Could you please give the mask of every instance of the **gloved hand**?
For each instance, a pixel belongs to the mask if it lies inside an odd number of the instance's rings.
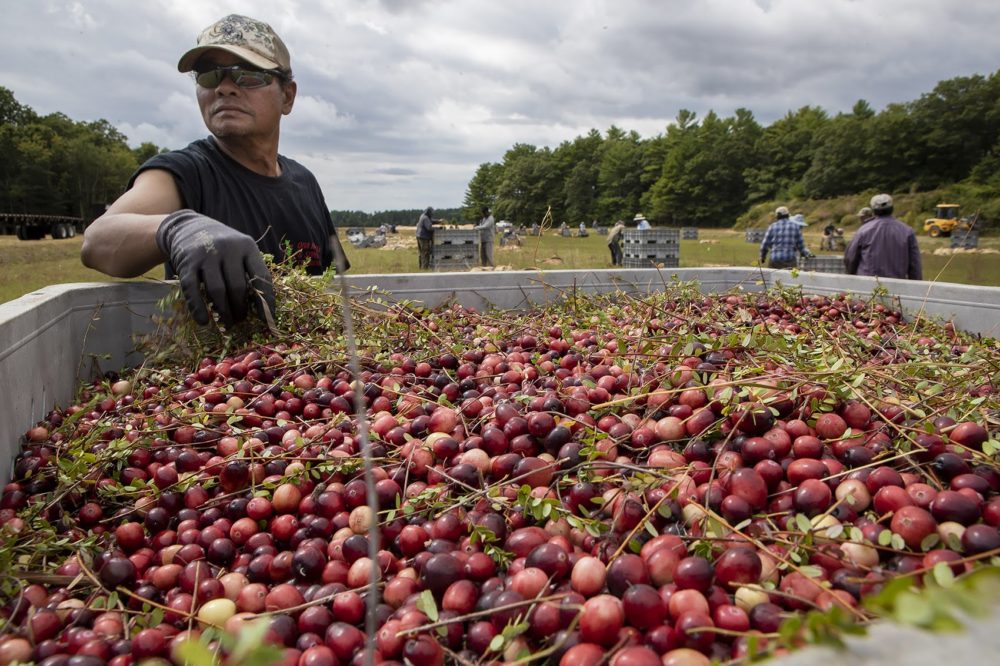
[[[157,230],[156,241],[159,248],[168,257],[177,275],[190,313],[198,324],[205,325],[210,319],[201,287],[224,324],[230,325],[246,318],[248,297],[252,300],[257,314],[265,323],[269,323],[275,308],[272,278],[253,238],[218,221],[190,210],[181,210],[167,216]]]

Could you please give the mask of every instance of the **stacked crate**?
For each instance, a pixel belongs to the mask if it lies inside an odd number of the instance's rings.
[[[476,230],[453,230],[439,229],[434,231],[432,249],[431,266],[432,270],[464,270],[480,265],[480,232]]]
[[[761,243],[763,240],[767,229],[747,229],[745,232],[745,238],[746,242],[751,243]]]
[[[699,236],[698,235],[698,227],[681,227],[681,239],[686,240],[697,240]]]
[[[800,269],[809,271],[831,273],[846,273],[843,255],[815,255],[808,258],[803,258],[800,262]]]
[[[973,249],[978,247],[978,241],[979,233],[977,229],[963,229],[956,227],[951,234],[951,248],[956,248]]]
[[[655,267],[674,268],[679,267],[680,229],[652,229],[650,230],[626,230],[622,231],[623,243],[623,267],[628,268],[651,268]]]

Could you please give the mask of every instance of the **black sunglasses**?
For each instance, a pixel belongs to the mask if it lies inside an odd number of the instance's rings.
[[[225,67],[217,67],[201,72],[195,72],[195,79],[198,85],[207,88],[216,88],[223,80],[228,75],[236,86],[249,89],[267,86],[276,78],[283,79],[283,76],[275,72],[249,69],[242,65],[234,65]]]

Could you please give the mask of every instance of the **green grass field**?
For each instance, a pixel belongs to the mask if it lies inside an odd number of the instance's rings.
[[[58,240],[20,241],[12,236],[0,236],[0,302],[6,302],[50,284],[112,280],[100,273],[83,267],[79,259],[81,238]],[[513,269],[579,269],[610,268],[610,256],[603,236],[593,234],[585,238],[567,238],[550,233],[542,236],[524,238],[522,247],[495,247],[495,259],[498,267]],[[943,282],[1000,286],[1000,238],[980,238],[980,251],[943,255],[933,252],[949,246],[949,239],[920,237],[925,279]],[[758,245],[745,242],[743,231],[701,229],[698,240],[681,240],[680,267],[748,266],[755,264],[758,254]],[[417,254],[411,228],[403,228],[398,235],[390,236],[391,244],[401,244],[405,247],[374,249],[358,249],[345,242],[345,247],[352,265],[351,274],[417,272]],[[807,244],[815,251],[819,247],[820,232],[806,233]],[[140,279],[162,279],[163,271],[158,266]]]

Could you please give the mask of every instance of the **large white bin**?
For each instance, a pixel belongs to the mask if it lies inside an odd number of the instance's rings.
[[[134,282],[55,285],[0,305],[0,384],[6,393],[0,403],[0,478],[7,480],[24,432],[54,406],[68,404],[80,380],[138,363],[141,359],[132,352],[133,334],[150,328],[149,318],[171,284]],[[548,302],[573,293],[604,293],[622,290],[640,294],[660,290],[674,279],[698,282],[703,293],[725,292],[735,287],[758,292],[778,283],[801,286],[806,293],[833,294],[846,291],[865,296],[883,286],[911,318],[917,314],[953,320],[959,329],[1000,338],[1000,288],[895,280],[806,272],[795,277],[788,271],[751,268],[704,269],[483,272],[435,274],[359,275],[349,277],[349,285],[360,294],[373,285],[390,294],[392,298],[418,301],[433,306],[450,299],[479,308],[519,308]],[[938,664],[958,658],[961,663],[985,663],[1000,647],[1000,633],[994,630],[997,614],[972,623],[969,634],[934,635],[914,632],[886,623],[875,628],[876,639],[851,640],[851,651],[841,654],[814,648],[774,663],[814,666],[840,661],[862,664]]]

